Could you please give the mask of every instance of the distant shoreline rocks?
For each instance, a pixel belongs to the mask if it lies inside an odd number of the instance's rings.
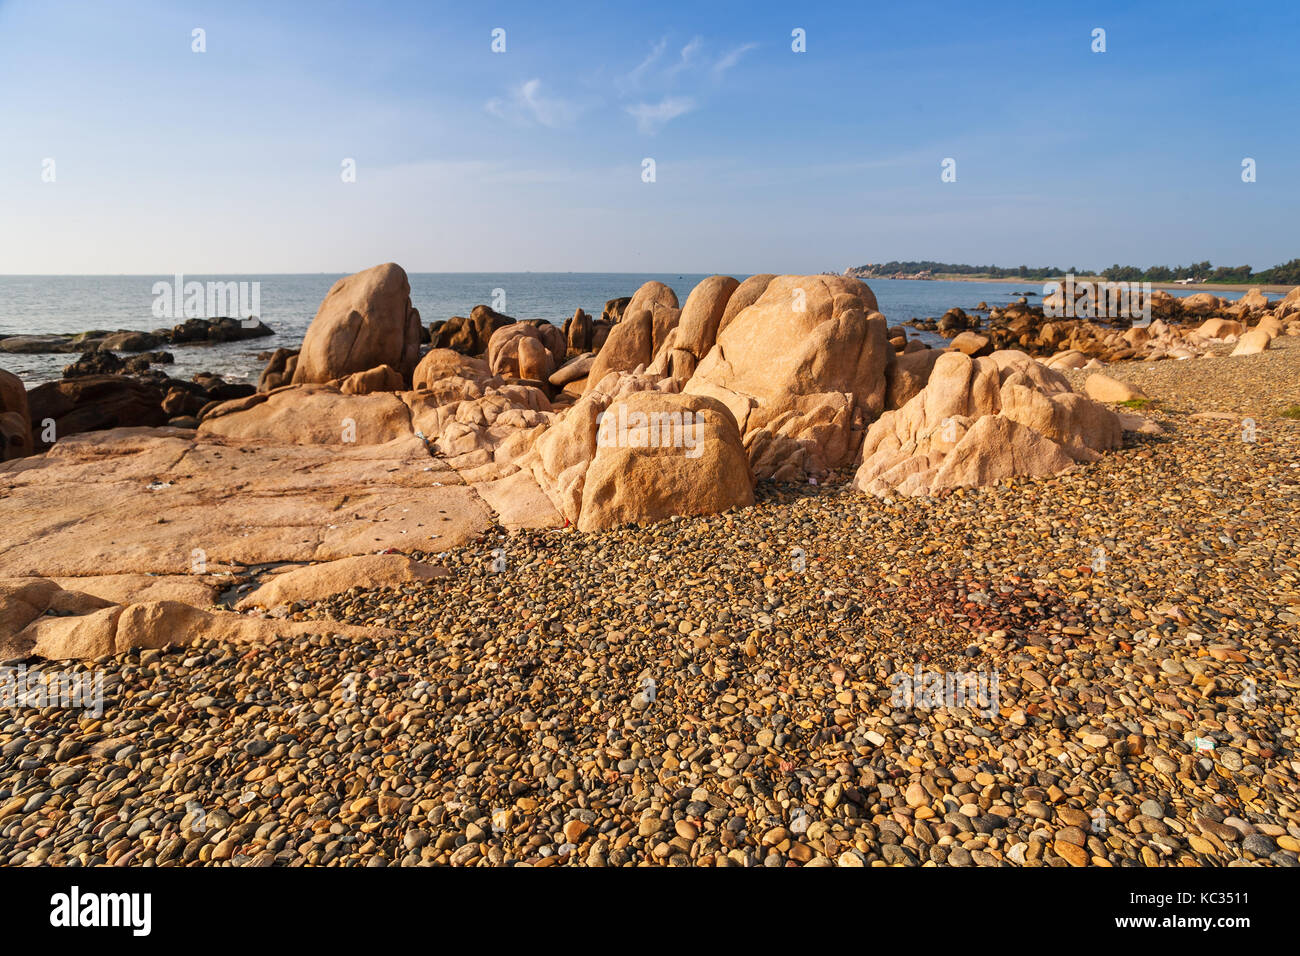
[[[272,336],[275,332],[257,318],[239,319],[227,317],[208,319],[190,319],[169,329],[161,328],[148,332],[132,330],[96,330],[69,334],[0,335],[0,352],[15,354],[83,353],[96,351],[137,353],[157,350],[166,345],[214,344]]]

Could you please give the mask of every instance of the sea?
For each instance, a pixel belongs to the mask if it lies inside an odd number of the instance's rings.
[[[544,319],[560,325],[579,307],[597,318],[607,300],[633,294],[641,284],[655,279],[672,287],[681,302],[705,275],[617,273],[411,273],[412,300],[424,324],[456,315],[467,315],[475,304],[487,304],[518,319]],[[183,318],[155,317],[156,283],[176,284],[174,276],[0,276],[0,335],[27,335],[109,330],[149,331],[179,323]],[[328,274],[185,275],[183,281],[257,283],[260,317],[275,335],[234,343],[164,346],[175,358],[174,364],[156,366],[176,378],[188,378],[200,372],[215,372],[231,382],[255,382],[265,363],[259,355],[279,347],[296,348],[329,288],[342,276]],[[891,325],[915,318],[937,318],[953,306],[970,309],[983,301],[989,306],[1005,305],[1026,294],[1032,304],[1042,296],[1042,283],[870,279],[869,284]],[[60,378],[63,367],[76,360],[76,353],[12,354],[0,351],[0,367],[18,375],[28,387]],[[909,334],[942,346],[946,341],[933,333],[911,330]],[[1214,293],[1231,300],[1242,293]],[[1197,291],[1194,287],[1171,294],[1184,295]]]

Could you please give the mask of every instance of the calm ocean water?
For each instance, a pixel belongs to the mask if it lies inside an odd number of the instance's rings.
[[[644,281],[657,280],[672,286],[681,302],[705,275],[560,273],[414,273],[410,275],[413,302],[425,324],[454,315],[466,315],[475,304],[493,302],[495,290],[504,290],[503,312],[518,318],[543,318],[561,325],[578,306],[598,317],[606,300],[632,294]],[[171,276],[0,276],[0,334],[76,333],[94,329],[146,331],[176,324],[179,320],[154,318],[154,283],[173,280]],[[167,348],[177,361],[165,370],[174,377],[187,378],[200,371],[217,372],[230,381],[255,382],[263,364],[256,355],[280,347],[297,347],[321,301],[339,275],[314,274],[226,276],[185,275],[185,281],[260,282],[261,319],[277,334],[244,342]],[[937,317],[953,306],[969,308],[984,300],[991,306],[1008,304],[1023,292],[1042,293],[1042,283],[919,281],[877,279],[869,282],[886,317],[894,324],[912,318]],[[29,387],[60,377],[62,368],[77,358],[74,354],[16,355],[0,352],[0,367],[16,373]],[[943,343],[940,337],[921,332],[921,337]],[[1239,293],[1215,293],[1234,299]]]

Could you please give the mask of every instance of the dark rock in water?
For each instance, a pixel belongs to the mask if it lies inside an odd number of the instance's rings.
[[[467,355],[481,355],[486,352],[493,333],[504,326],[516,323],[514,318],[498,313],[487,305],[475,305],[468,318],[454,315],[441,327],[433,343],[435,348],[449,348]]]
[[[937,324],[937,330],[942,333],[947,332],[956,332],[974,328],[978,326],[978,322],[973,320],[962,309],[954,307],[948,310],[939,320]]]
[[[160,337],[148,332],[116,332],[97,341],[99,350],[112,351],[145,352],[156,348],[164,342]]]
[[[125,371],[129,374],[140,374],[148,372],[151,364],[170,364],[174,363],[174,357],[171,353],[162,351],[140,353],[127,360],[125,364]]]
[[[160,426],[166,423],[168,417],[162,408],[163,393],[156,385],[125,376],[115,375],[88,375],[43,384],[28,392],[29,415],[39,451],[48,448],[50,443],[44,441],[46,420],[53,420],[55,439],[87,431],[132,426]]]
[[[0,351],[16,354],[35,354],[66,353],[83,351],[85,346],[81,343],[72,341],[72,337],[61,335],[21,335],[19,336],[10,336],[0,341]]]
[[[239,398],[244,398],[256,394],[256,387],[246,383],[223,383],[208,388],[208,395],[213,399],[219,401],[227,401]]]
[[[176,344],[202,342],[218,342],[238,341],[272,335],[273,331],[258,319],[241,320],[228,317],[219,317],[212,319],[191,319],[172,328],[170,342]]]
[[[163,351],[141,353],[125,360],[110,351],[100,349],[83,353],[77,361],[64,368],[63,378],[73,378],[88,375],[113,374],[142,374],[148,372],[151,364],[170,364],[174,362],[174,356],[170,353]]]
[[[274,389],[291,383],[297,363],[299,351],[280,348],[270,354],[268,364],[260,375],[256,391],[261,392],[268,392]]]
[[[110,351],[100,351],[96,350],[83,353],[77,361],[65,367],[62,374],[64,379],[93,375],[111,375],[121,373],[125,367],[125,362],[118,356]]]
[[[0,337],[0,352],[19,354],[43,354],[97,351],[148,352],[166,344],[216,343],[242,340],[273,335],[274,331],[254,317],[244,320],[227,317],[211,319],[191,319],[170,329],[160,329],[149,332],[126,330],[111,331],[97,330],[70,335],[27,335]]]

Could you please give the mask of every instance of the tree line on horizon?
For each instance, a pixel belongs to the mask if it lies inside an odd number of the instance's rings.
[[[1145,268],[1115,264],[1097,274],[1109,281],[1134,281],[1171,282],[1181,279],[1193,279],[1201,282],[1233,284],[1254,283],[1264,285],[1300,285],[1300,257],[1256,273],[1249,265],[1215,268],[1208,260],[1187,266],[1152,266]],[[921,261],[893,261],[881,264],[869,264],[849,270],[857,275],[882,277],[901,272],[912,274],[922,272],[980,277],[1033,280],[1061,278],[1068,274],[1085,275],[1094,273],[1074,267],[1064,270],[1054,267],[1005,267],[944,263],[925,260]]]

